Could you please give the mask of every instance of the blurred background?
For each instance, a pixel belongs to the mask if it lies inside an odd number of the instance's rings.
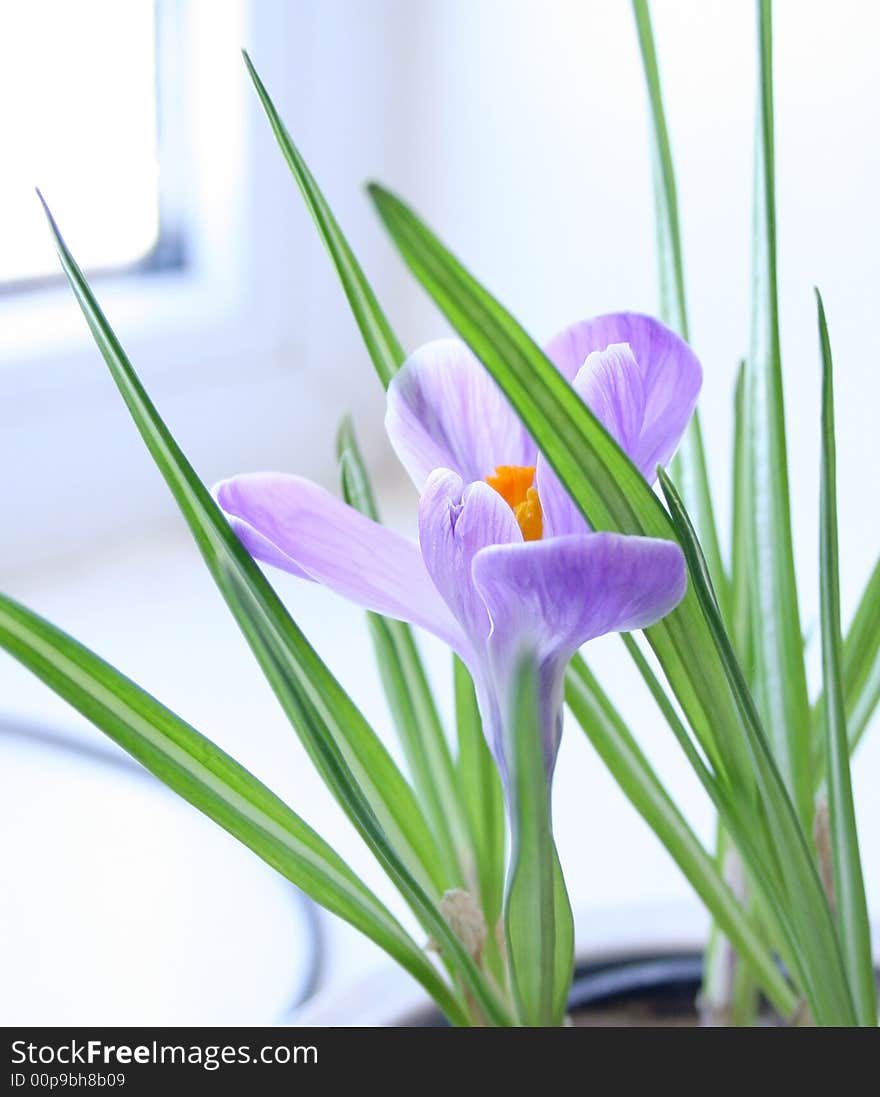
[[[214,589],[62,282],[32,187],[39,184],[155,402],[205,481],[256,468],[293,470],[334,485],[334,433],[341,414],[352,411],[390,523],[412,531],[416,500],[382,439],[382,396],[343,296],[247,79],[238,50],[247,47],[407,348],[445,332],[443,320],[408,278],[375,219],[361,185],[374,177],[401,193],[540,340],[572,320],[617,308],[657,309],[646,104],[630,6],[623,0],[87,0],[33,0],[0,6],[0,465],[3,481],[0,587],[80,638],[224,747],[284,797],[399,911],[390,888],[315,776]],[[305,907],[283,881],[222,832],[161,789],[8,657],[0,656],[0,1023],[226,1023],[278,1021],[310,989],[343,985],[384,964],[382,955],[346,927]],[[850,614],[878,551],[879,229],[877,6],[863,2],[778,1],[775,22],[780,287],[796,550],[806,628],[817,618],[818,360],[812,285],[824,290],[836,360],[843,613]],[[746,1],[654,0],[652,6],[679,185],[693,342],[706,370],[701,409],[722,524],[728,522],[732,389],[735,364],[747,348],[754,63],[754,8]],[[557,833],[573,902],[596,926],[631,921],[698,933],[702,920],[687,884],[572,727],[557,770]],[[361,614],[310,585],[272,576],[305,631],[378,729],[389,726]],[[592,660],[701,836],[712,841],[712,812],[616,643],[597,643]],[[871,910],[880,915],[880,735],[872,728],[854,767]],[[446,653],[424,644],[441,696],[449,697]]]

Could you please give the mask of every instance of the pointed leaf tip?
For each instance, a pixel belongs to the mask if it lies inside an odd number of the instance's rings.
[[[35,186],[35,193],[43,208],[44,212],[52,224],[54,225],[54,220],[53,218],[47,202],[41,190],[38,186]]]

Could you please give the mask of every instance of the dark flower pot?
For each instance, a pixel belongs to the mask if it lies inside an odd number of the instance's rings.
[[[571,1027],[694,1027],[698,1023],[696,1005],[702,977],[702,955],[696,951],[675,954],[608,957],[579,965],[576,969],[568,1001],[568,1020]],[[446,1022],[438,1012],[429,1008],[408,1023],[422,1027],[446,1027]]]
[[[580,966],[576,971],[569,997],[569,1015],[575,1027],[669,1027],[692,1026],[697,1024],[696,1004],[702,976],[702,956],[697,951],[665,955],[609,958]]]
[[[582,943],[577,950],[575,975],[569,999],[569,1014],[573,1025],[696,1025],[696,1001],[702,973],[701,947],[705,937],[705,916],[698,904],[674,902],[640,906],[599,907],[575,912],[576,940]],[[294,1025],[347,1026],[433,1027],[445,1024],[432,1002],[410,977],[390,963],[347,984],[329,987],[296,1012],[291,1021]]]

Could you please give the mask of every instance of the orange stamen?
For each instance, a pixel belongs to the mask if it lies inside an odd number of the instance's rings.
[[[533,487],[535,471],[535,467],[513,466],[498,466],[494,475],[486,478],[486,482],[506,501],[513,511],[522,532],[524,540],[529,541],[542,539],[543,521],[542,510],[537,490]]]

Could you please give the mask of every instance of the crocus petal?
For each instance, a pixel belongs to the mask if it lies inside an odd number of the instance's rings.
[[[455,339],[444,339],[427,344],[413,353],[392,380],[388,388],[385,427],[398,457],[420,491],[431,473],[439,467],[454,471],[467,483],[483,480],[501,465],[534,465],[536,449],[493,379],[465,344]]]
[[[702,382],[702,368],[690,347],[671,330],[654,318],[636,313],[614,313],[572,325],[555,336],[546,347],[548,355],[602,419],[599,408],[612,408],[621,395],[621,388],[616,385],[616,392],[608,391],[608,380],[615,375],[602,358],[592,355],[620,344],[628,344],[634,364],[639,370],[644,407],[641,427],[636,438],[618,436],[611,424],[605,423],[648,481],[653,483],[657,464],[666,464],[674,452],[691,417]],[[624,369],[631,368],[629,363],[620,362]],[[635,409],[631,408],[626,413],[629,417]]]
[[[610,632],[647,628],[672,610],[686,591],[684,556],[676,542],[604,532],[530,542],[491,545],[475,555],[472,567],[473,580],[488,609],[492,624],[492,642],[497,648],[519,635],[531,638],[530,646],[540,654],[572,653],[589,640]]]
[[[246,521],[225,510],[223,499],[230,499],[230,493],[226,490],[230,481],[219,484],[215,489],[215,497],[226,515],[229,524],[249,554],[255,559],[288,572],[298,577],[312,581],[311,576],[305,571],[281,549]]]
[[[463,635],[430,579],[416,545],[372,520],[304,478],[275,474],[248,474],[222,481],[215,489],[215,497],[248,551],[257,559],[322,584],[369,610],[427,628],[460,653],[465,648]]]
[[[575,377],[574,388],[605,428],[631,458],[639,452],[645,419],[646,403],[642,374],[628,344],[613,344],[604,350],[591,352]],[[556,536],[586,532],[588,525],[543,455],[538,459],[536,483],[543,510],[546,536]],[[653,480],[653,468],[648,479]]]
[[[537,461],[535,484],[540,501],[543,519],[543,533],[545,539],[553,539],[563,536],[589,533],[589,525],[557,476],[552,467],[543,454],[539,454]]]
[[[587,534],[485,548],[474,557],[472,569],[474,583],[488,610],[492,625],[488,648],[498,697],[509,694],[518,662],[526,653],[536,660],[540,676],[543,744],[548,773],[552,772],[560,736],[564,671],[571,656],[584,642],[607,633],[648,627],[673,609],[684,595],[686,584],[684,558],[677,543],[607,533]]]
[[[474,655],[468,662],[478,661],[489,633],[490,622],[483,599],[476,592],[472,578],[472,563],[477,553],[489,546],[522,541],[522,535],[512,510],[496,491],[480,480],[466,486],[459,474],[447,469],[437,469],[429,477],[421,497],[419,511],[419,541],[424,564],[437,590],[470,640]]]
[[[641,371],[628,344],[611,344],[607,349],[590,353],[574,380],[574,388],[601,423],[627,454],[638,453],[645,420],[646,398]]]

